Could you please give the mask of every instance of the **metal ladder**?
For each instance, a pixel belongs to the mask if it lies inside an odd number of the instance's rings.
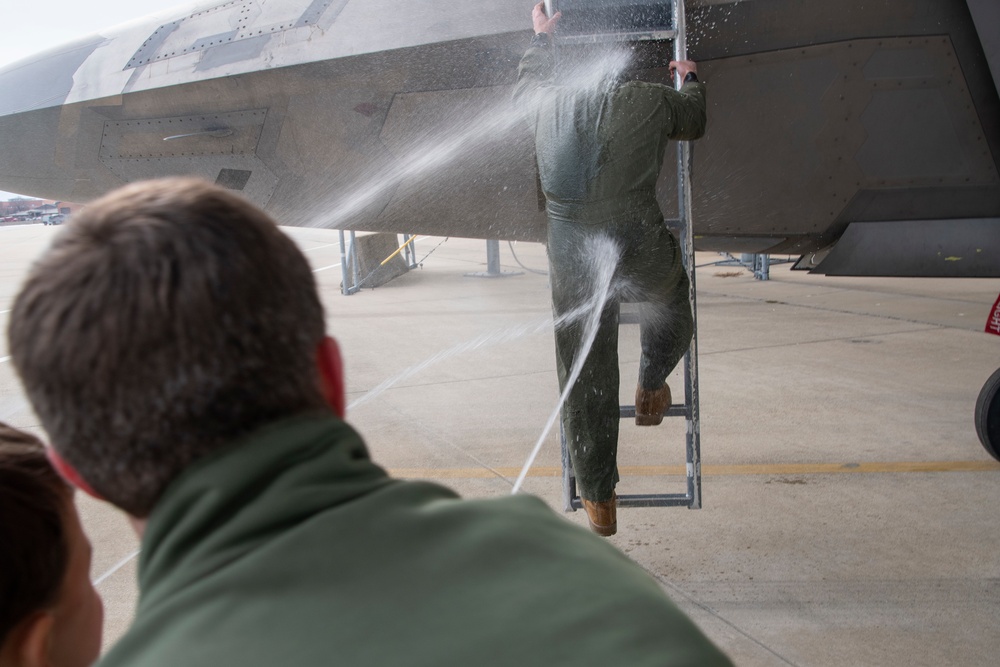
[[[664,413],[665,417],[685,417],[687,422],[686,437],[686,493],[627,494],[617,494],[617,507],[654,507],[685,506],[691,509],[700,509],[702,504],[701,483],[700,421],[697,357],[698,345],[695,270],[691,208],[691,169],[692,147],[690,142],[677,142],[678,210],[683,261],[690,285],[689,298],[693,319],[693,332],[691,344],[684,358],[684,403],[671,405]],[[560,430],[564,509],[572,512],[583,507],[577,491],[575,477],[564,433]],[[656,39],[673,39],[675,60],[687,60],[684,0],[673,0],[673,31],[657,34]],[[635,405],[620,406],[620,418],[634,418]]]

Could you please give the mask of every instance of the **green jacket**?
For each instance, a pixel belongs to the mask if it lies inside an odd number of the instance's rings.
[[[524,103],[534,132],[539,174],[550,217],[587,222],[599,222],[626,209],[636,209],[655,204],[655,187],[668,139],[693,140],[704,135],[706,123],[705,84],[696,82],[685,83],[680,91],[665,85],[633,81],[621,83],[616,76],[582,83],[569,72],[555,75],[551,48],[537,46],[528,49],[520,63],[514,98]],[[581,68],[591,77],[594,67]]]
[[[723,665],[729,662],[669,600],[654,579],[610,545],[555,515],[539,499],[526,495],[486,500],[460,500],[452,491],[432,483],[392,480],[370,460],[362,440],[348,425],[330,416],[313,414],[276,423],[196,463],[171,485],[149,519],[139,566],[140,599],[133,626],[100,665],[178,666],[419,665],[427,666],[554,665]]]

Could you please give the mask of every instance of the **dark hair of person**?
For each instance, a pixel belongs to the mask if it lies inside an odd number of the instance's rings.
[[[316,350],[325,333],[324,315],[311,270],[303,254],[265,213],[229,191],[193,178],[172,178],[131,184],[108,194],[76,213],[33,267],[16,300],[8,332],[10,354],[30,400],[54,446],[98,494],[135,517],[146,517],[171,481],[197,459],[273,420],[325,407],[316,368]]]
[[[69,548],[64,525],[66,508],[72,496],[72,490],[59,476],[47,460],[42,442],[32,436],[0,422],[0,647],[19,623],[33,613],[47,608],[56,602],[69,563]]]

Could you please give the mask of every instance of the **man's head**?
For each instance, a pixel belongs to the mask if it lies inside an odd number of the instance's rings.
[[[83,533],[73,500],[72,490],[50,466],[41,443],[31,436],[0,423],[0,667],[28,666],[81,667],[91,664],[99,654],[103,613],[101,602],[89,579],[90,546]]]
[[[9,329],[10,353],[31,401],[59,454],[97,494],[138,518],[146,517],[169,483],[197,459],[240,436],[276,419],[326,407],[334,392],[324,357],[333,344],[324,337],[324,317],[311,270],[304,256],[267,215],[230,192],[198,180],[177,178],[132,184],[106,195],[75,215],[31,271],[15,303]]]

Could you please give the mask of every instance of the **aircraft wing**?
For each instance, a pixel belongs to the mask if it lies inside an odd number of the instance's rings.
[[[504,239],[544,240],[545,230],[530,131],[509,105],[518,62],[530,39],[530,0],[409,0],[241,0],[201,4],[155,15],[0,69],[0,188],[52,199],[84,202],[128,181],[173,174],[196,174],[241,192],[285,224]],[[1000,276],[1000,97],[1000,8],[994,0],[840,0],[834,3],[793,0],[688,0],[689,51],[709,87],[709,132],[695,144],[693,216],[698,249],[802,254],[802,266],[832,273]],[[675,210],[671,152],[658,189],[665,212]],[[645,72],[649,79],[669,80],[662,66]],[[660,64],[670,60],[671,45],[661,44]]]

